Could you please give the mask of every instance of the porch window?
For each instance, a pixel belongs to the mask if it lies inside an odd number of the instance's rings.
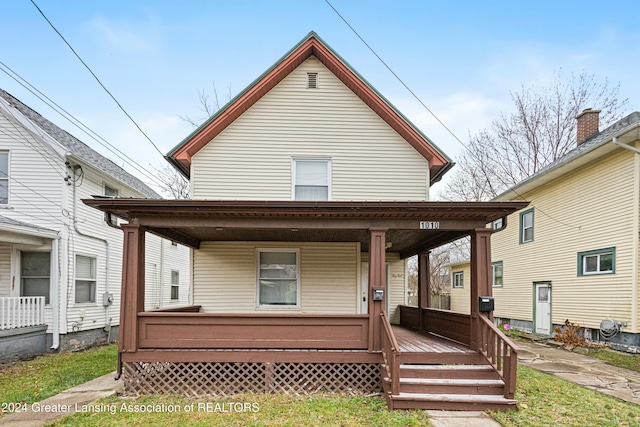
[[[503,287],[503,264],[502,260],[497,262],[493,262],[492,265],[492,287]]]
[[[75,276],[75,303],[96,303],[96,259],[88,256],[76,255]]]
[[[32,296],[44,296],[46,305],[50,303],[50,252],[21,252],[21,274],[20,295],[25,297]]]
[[[258,249],[258,306],[262,307],[267,306],[274,306],[295,307],[299,306],[299,250],[263,249]]]
[[[171,273],[171,289],[170,294],[171,296],[171,300],[178,300],[179,298],[179,271],[172,270]]]
[[[615,274],[615,247],[583,252],[578,253],[578,276],[586,275],[609,274]]]
[[[463,271],[458,271],[460,272],[454,272],[453,275],[453,280],[452,287],[455,288],[463,288]]]
[[[534,235],[534,212],[532,208],[527,211],[520,213],[520,243],[525,243],[533,241]]]
[[[331,176],[330,178],[331,162],[327,159],[294,159],[293,164],[293,200],[305,200],[324,201],[329,200],[330,194],[330,186]]]

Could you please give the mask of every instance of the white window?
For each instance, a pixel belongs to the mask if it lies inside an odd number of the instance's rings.
[[[492,265],[492,286],[495,287],[503,287],[503,264],[502,260],[497,262],[493,262]]]
[[[9,153],[6,151],[0,151],[0,205],[7,205],[9,196]]]
[[[104,187],[104,195],[108,197],[118,198],[118,190],[111,187],[105,184]]]
[[[533,241],[534,237],[534,212],[532,208],[520,214],[520,243],[525,243]]]
[[[460,271],[458,272],[454,272],[453,275],[453,282],[452,287],[455,288],[463,288],[463,273],[464,272]]]
[[[258,281],[257,285],[258,289],[258,299],[257,304],[261,307],[295,307],[299,306],[299,250],[295,249],[259,249],[257,252],[258,261],[257,272]]]
[[[615,274],[615,247],[612,248],[609,248],[591,251],[582,252],[578,253],[578,275]]]
[[[502,228],[504,223],[503,218],[499,218],[499,219],[493,221],[492,224],[492,229],[497,230],[501,229]]]
[[[294,159],[293,164],[293,200],[314,200],[318,201],[329,200],[331,189],[330,185],[331,179],[331,164],[330,160],[324,159]]]
[[[171,273],[171,289],[170,294],[171,296],[171,300],[178,300],[179,298],[179,271],[172,270]]]
[[[75,303],[96,303],[96,259],[88,256],[76,255],[75,274]]]
[[[21,264],[21,272],[20,295],[25,297],[32,296],[44,296],[46,305],[50,303],[50,252],[21,252],[20,262]]]

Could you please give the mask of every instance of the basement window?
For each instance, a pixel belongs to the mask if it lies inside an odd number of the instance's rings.
[[[307,73],[307,88],[312,89],[317,89],[318,87],[318,73]]]

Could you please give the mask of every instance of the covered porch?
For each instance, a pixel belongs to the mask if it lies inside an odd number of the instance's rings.
[[[490,237],[493,230],[486,228],[486,224],[525,206],[526,202],[483,202],[479,203],[415,202],[185,201],[118,199],[90,199],[83,202],[106,212],[109,218],[117,216],[129,222],[121,226],[124,233],[124,252],[119,354],[127,375],[147,385],[135,392],[200,390],[211,393],[211,384],[193,384],[194,373],[220,378],[215,369],[230,369],[224,376],[232,385],[221,393],[240,390],[259,377],[260,390],[296,389],[298,378],[307,378],[306,384],[321,384],[320,389],[353,390],[357,388],[370,392],[381,384],[391,408],[404,406],[392,403],[401,399],[401,368],[408,363],[448,363],[433,355],[438,353],[436,347],[422,346],[416,353],[398,345],[399,329],[392,328],[387,311],[387,252],[395,252],[402,258],[420,254],[419,308],[399,307],[401,324],[416,331],[417,336],[470,355],[468,360],[493,366],[491,370],[503,372],[504,357],[495,358],[491,347],[496,345],[496,328],[478,308],[477,296],[490,294]],[[334,313],[255,309],[251,312],[213,312],[202,310],[201,301],[194,300],[192,306],[178,309],[144,312],[145,235],[147,231],[189,246],[196,252],[210,242],[286,242],[290,246],[303,243],[357,243],[358,253],[365,254],[368,267],[366,289],[366,312]],[[471,236],[472,254],[471,261],[476,287],[472,294],[472,314],[461,320],[444,312],[434,315],[428,307],[428,254],[431,249],[464,236]],[[177,382],[175,371],[190,379],[190,384]],[[170,365],[172,374],[166,377],[160,372]],[[171,387],[157,378],[173,378]],[[314,296],[322,303],[323,293]]]

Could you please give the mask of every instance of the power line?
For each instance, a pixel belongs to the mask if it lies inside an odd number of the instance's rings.
[[[127,111],[123,107],[120,103],[106,87],[92,70],[79,55],[65,38],[51,22],[35,2],[34,0],[30,0],[33,5],[35,6],[38,11],[51,27],[55,31],[74,54],[77,58],[85,67],[108,95],[110,96],[120,109],[130,120],[142,134],[153,146],[160,155],[164,158],[164,155],[161,151],[146,133],[142,129]]]
[[[1,61],[0,60],[0,70],[6,74],[15,81],[75,126],[112,153],[149,179],[154,181],[154,185],[169,185],[164,180],[153,173],[127,155],[94,131],[85,124],[30,83],[19,74]],[[8,69],[11,73],[6,70],[1,67]]]

